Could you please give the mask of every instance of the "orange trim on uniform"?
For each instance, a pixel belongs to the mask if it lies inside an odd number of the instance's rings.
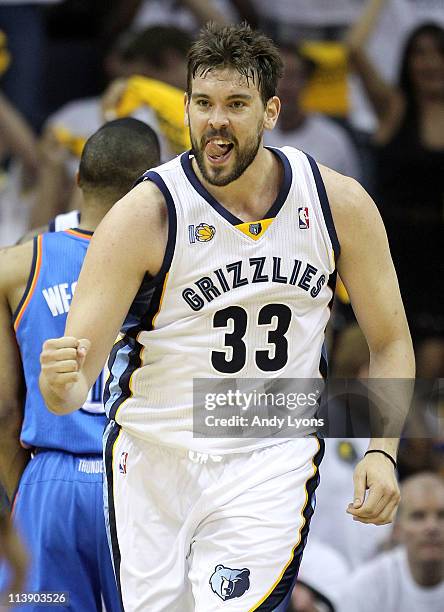
[[[316,474],[318,468],[314,461],[321,447],[318,439],[316,438],[318,444],[318,448],[312,458],[312,465],[314,469],[313,473],[306,481],[304,486],[305,490],[305,501],[300,513],[302,520],[298,535],[298,541],[292,549],[290,558],[282,570],[279,576],[272,586],[267,592],[248,612],[254,612],[263,603],[264,603],[274,590],[282,579],[286,570],[294,559],[295,552],[301,541],[302,531],[306,523],[306,519],[303,515],[309,501],[309,496],[307,488],[308,483]]]
[[[19,493],[18,488],[16,492],[17,493],[15,493],[11,509],[11,513],[10,514],[12,520],[14,517],[15,510],[17,501],[18,499]]]
[[[22,317],[27,307],[35,289],[39,275],[41,266],[42,256],[42,245],[43,235],[39,235],[37,238],[37,250],[36,263],[32,280],[26,297],[15,319],[14,324],[14,331],[17,332],[18,327],[20,323]]]
[[[155,321],[157,317],[160,312],[162,305],[165,292],[169,273],[166,273],[162,289],[162,291],[157,312],[155,314],[152,319],[152,327],[154,330],[155,322]]]
[[[92,235],[91,235],[88,233],[84,233],[80,231],[72,229],[66,229],[65,232],[74,236],[89,240],[91,240]]]

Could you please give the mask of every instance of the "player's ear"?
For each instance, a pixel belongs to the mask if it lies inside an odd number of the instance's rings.
[[[276,96],[272,96],[267,102],[265,107],[264,116],[264,128],[269,130],[273,129],[277,121],[280,112],[281,104],[280,99]]]
[[[189,98],[187,92],[185,92],[184,97],[184,103],[185,109],[184,122],[185,126],[189,127]]]
[[[79,188],[80,186],[79,171],[76,171],[75,180],[76,180],[76,184]]]

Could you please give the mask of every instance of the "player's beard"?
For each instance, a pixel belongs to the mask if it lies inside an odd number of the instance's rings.
[[[198,143],[190,128],[190,138],[192,146],[192,151],[194,155],[200,171],[204,179],[210,184],[216,186],[225,186],[238,179],[247,169],[255,159],[262,141],[263,131],[263,126],[261,121],[252,135],[247,141],[244,147],[240,149],[237,139],[226,129],[218,130],[212,130],[204,135]],[[224,168],[212,167],[209,172],[206,166],[205,147],[209,139],[218,137],[229,140],[233,144],[233,148],[231,156],[234,157],[234,161],[231,172],[224,174],[227,170]]]

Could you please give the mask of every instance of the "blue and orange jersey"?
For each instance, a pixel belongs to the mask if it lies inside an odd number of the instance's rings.
[[[38,385],[40,366],[39,358],[43,343],[47,339],[63,336],[67,315],[80,271],[91,237],[91,232],[75,229],[52,233],[46,233],[35,238],[33,260],[26,289],[14,315],[14,327],[21,354],[26,385],[26,398],[21,438],[23,444],[31,447],[57,449],[73,453],[102,453],[102,436],[106,419],[103,408],[102,399],[103,377],[102,373],[91,390],[86,404],[79,410],[68,415],[58,416],[51,413],[46,407]]]

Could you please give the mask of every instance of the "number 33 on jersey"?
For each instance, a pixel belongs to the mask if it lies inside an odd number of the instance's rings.
[[[191,432],[191,420],[193,379],[231,376],[250,378],[276,377],[295,378],[315,378],[324,374],[322,351],[334,288],[335,260],[339,253],[339,247],[325,190],[317,165],[310,157],[294,148],[272,149],[282,164],[284,178],[276,200],[264,218],[245,223],[230,213],[208,193],[195,175],[190,152],[146,174],[142,179],[153,181],[165,196],[169,217],[169,235],[164,262],[158,276],[143,284],[134,302],[124,328],[125,338],[115,346],[110,361],[111,379],[105,390],[106,407],[110,416],[136,433],[176,444],[179,433],[178,419]]]

